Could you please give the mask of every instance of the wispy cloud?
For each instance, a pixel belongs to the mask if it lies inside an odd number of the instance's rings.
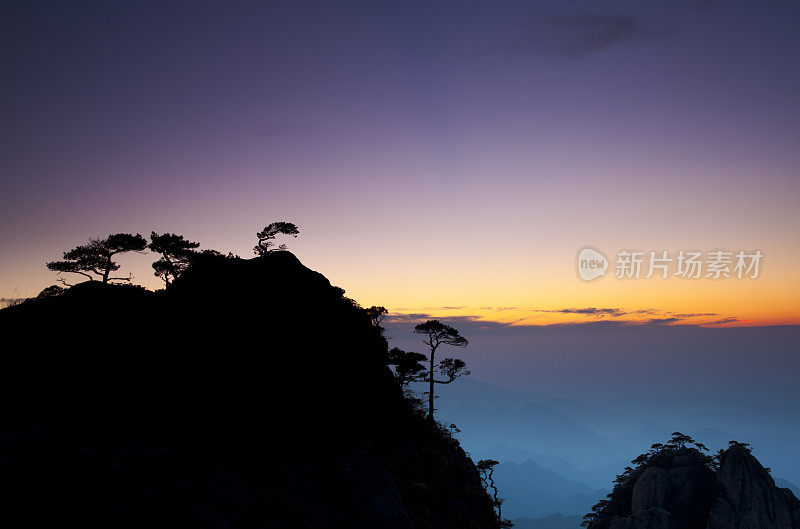
[[[729,323],[738,322],[742,321],[741,319],[733,317],[727,317],[729,318],[724,318],[717,320],[706,322],[705,325],[721,325]]]
[[[425,321],[430,319],[451,320],[462,320],[477,321],[481,319],[477,316],[472,315],[462,316],[448,316],[446,317],[438,316],[432,313],[424,312],[420,312],[418,313],[390,313],[388,317],[393,322],[416,323]]]
[[[640,323],[640,324],[653,325],[667,325],[676,324],[682,322],[684,319],[677,317],[673,317],[657,318],[653,318]]]
[[[653,308],[630,310],[619,308],[603,308],[587,307],[585,308],[572,308],[552,309],[548,310],[542,309],[534,309],[534,312],[539,312],[563,314],[572,314],[586,316],[592,316],[600,318],[608,317],[617,318],[628,316],[657,316],[638,322],[642,323],[667,324],[680,322],[684,320],[704,317],[717,316],[721,315],[717,313],[677,313]]]
[[[558,14],[540,11],[520,21],[514,34],[513,45],[518,52],[565,56],[576,59],[584,58],[620,43],[642,40],[665,35],[649,29],[640,18],[634,16],[586,13],[572,14]]]
[[[470,307],[427,307],[413,313],[393,313],[390,317],[394,323],[417,323],[430,319],[478,323],[489,325],[551,326],[594,325],[600,324],[625,326],[632,325],[640,325],[663,326],[668,325],[713,326],[742,321],[734,317],[724,317],[717,313],[678,313],[654,308],[636,309],[627,309],[612,307],[572,307],[552,309],[530,309],[523,311],[530,315],[544,314],[574,315],[577,319],[571,321],[544,323],[532,323],[530,316],[522,315],[514,321],[497,322],[485,315],[467,314],[456,316],[446,316],[436,315],[436,310],[453,309],[468,310]],[[502,307],[482,306],[480,311],[523,310],[516,307]],[[717,318],[709,320],[710,316]]]
[[[549,310],[536,309],[535,312],[557,313],[564,314],[592,315],[593,316],[612,316],[617,317],[625,315],[630,313],[618,308],[603,308],[587,307],[585,308],[568,308]]]

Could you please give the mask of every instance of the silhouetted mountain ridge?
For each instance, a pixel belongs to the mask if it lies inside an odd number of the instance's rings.
[[[23,338],[21,345],[9,347],[4,355],[2,394],[5,407],[0,430],[0,494],[5,500],[0,520],[17,527],[362,528],[390,527],[489,528],[496,524],[490,500],[484,492],[475,467],[457,443],[440,430],[433,430],[409,407],[386,365],[387,342],[367,314],[320,274],[305,267],[290,252],[275,252],[250,260],[211,255],[197,261],[166,291],[152,292],[136,287],[83,283],[56,297],[33,300],[0,312],[0,325],[6,334]]]

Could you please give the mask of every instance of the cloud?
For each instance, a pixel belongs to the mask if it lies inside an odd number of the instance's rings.
[[[661,314],[664,312],[657,309],[639,309],[641,310],[632,311],[631,314],[643,314],[652,315]]]
[[[619,308],[603,308],[588,307],[584,308],[567,308],[547,310],[539,309],[534,309],[534,312],[539,312],[565,314],[571,314],[587,316],[595,316],[600,318],[607,317],[617,318],[625,316],[640,316],[644,315],[656,317],[633,323],[665,324],[678,323],[688,319],[694,318],[716,316],[722,316],[717,313],[678,313],[652,308],[632,310],[627,310]],[[730,321],[737,321],[733,317]]]
[[[734,322],[743,321],[738,318],[732,317],[728,317],[730,318],[725,318],[713,321],[707,322],[703,325],[720,325]]]
[[[467,323],[488,326],[550,327],[607,326],[635,326],[644,325],[657,326],[674,325],[702,327],[736,322],[741,320],[734,317],[726,317],[708,321],[697,321],[698,318],[718,317],[723,315],[716,313],[677,313],[653,308],[630,310],[620,308],[574,307],[554,309],[529,309],[533,313],[544,313],[574,315],[594,319],[551,323],[530,323],[530,317],[523,318],[510,322],[498,322],[485,319],[485,315],[438,316],[428,311],[432,309],[446,309],[454,307],[425,307],[422,312],[403,314],[394,313],[389,316],[393,324],[415,324],[431,319],[438,319],[452,324]],[[506,310],[514,307],[499,307],[483,306],[481,310]],[[626,316],[634,317],[630,319],[618,319]],[[643,320],[640,316],[650,316]],[[456,307],[463,310],[468,307]]]
[[[476,326],[481,328],[498,327],[507,327],[513,325],[513,322],[504,323],[486,320],[482,320],[479,316],[472,315],[460,316],[451,316],[443,317],[428,313],[418,313],[400,314],[392,313],[386,317],[384,327],[412,326],[431,319],[436,319],[454,326],[465,325]]]
[[[648,39],[661,35],[650,29],[637,17],[628,15],[609,15],[585,13],[581,14],[558,14],[540,11],[530,16],[519,23],[513,39],[515,49],[520,52],[562,56],[566,56],[575,59],[581,59],[620,43]]]
[[[438,319],[429,313],[391,313],[386,318],[386,322],[399,323],[408,325],[412,325],[426,321],[430,319]]]
[[[630,313],[618,308],[600,308],[589,307],[585,308],[569,308],[550,310],[537,310],[534,312],[542,312],[568,314],[591,315],[603,317],[604,316],[612,316],[616,317],[625,315]]]
[[[683,319],[678,317],[666,317],[664,318],[653,318],[641,323],[647,325],[666,325],[679,323],[683,321]]]
[[[637,320],[601,319],[597,320],[564,322],[540,324],[519,321],[503,322],[485,320],[473,315],[466,316],[442,317],[425,313],[414,314],[393,314],[388,316],[383,324],[389,332],[391,337],[398,332],[402,333],[419,323],[432,319],[436,319],[444,323],[465,331],[465,335],[477,332],[494,331],[513,334],[524,333],[528,330],[546,332],[570,329],[577,332],[607,329],[628,329],[661,327],[694,329],[703,329],[734,322],[741,321],[737,318],[725,318],[717,320],[704,322],[690,322],[675,316]]]

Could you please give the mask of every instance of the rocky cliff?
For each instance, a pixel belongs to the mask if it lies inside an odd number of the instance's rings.
[[[800,503],[788,489],[777,487],[769,473],[752,455],[744,444],[732,443],[731,447],[714,458],[704,455],[699,449],[683,447],[663,447],[639,457],[637,468],[629,468],[618,478],[614,491],[587,516],[587,526],[593,529],[800,529]]]
[[[800,502],[789,489],[777,487],[772,477],[747,450],[739,446],[733,446],[722,456],[715,497],[709,515],[707,529],[747,529],[754,528],[777,529],[793,529],[800,528]]]
[[[386,365],[387,342],[369,316],[323,276],[308,269],[289,252],[276,252],[263,258],[248,260],[212,256],[194,264],[169,290],[156,293],[137,288],[84,283],[56,297],[35,300],[0,312],[0,328],[6,338],[0,379],[0,523],[6,527],[167,528],[496,528],[493,509],[471,460],[447,433],[433,429],[408,405]]]

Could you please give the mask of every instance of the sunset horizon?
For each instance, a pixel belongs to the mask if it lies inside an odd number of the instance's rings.
[[[800,3],[795,0],[507,0],[347,0],[6,0],[0,8],[3,78],[0,99],[0,355],[0,525],[17,528],[180,529],[800,529]]]

